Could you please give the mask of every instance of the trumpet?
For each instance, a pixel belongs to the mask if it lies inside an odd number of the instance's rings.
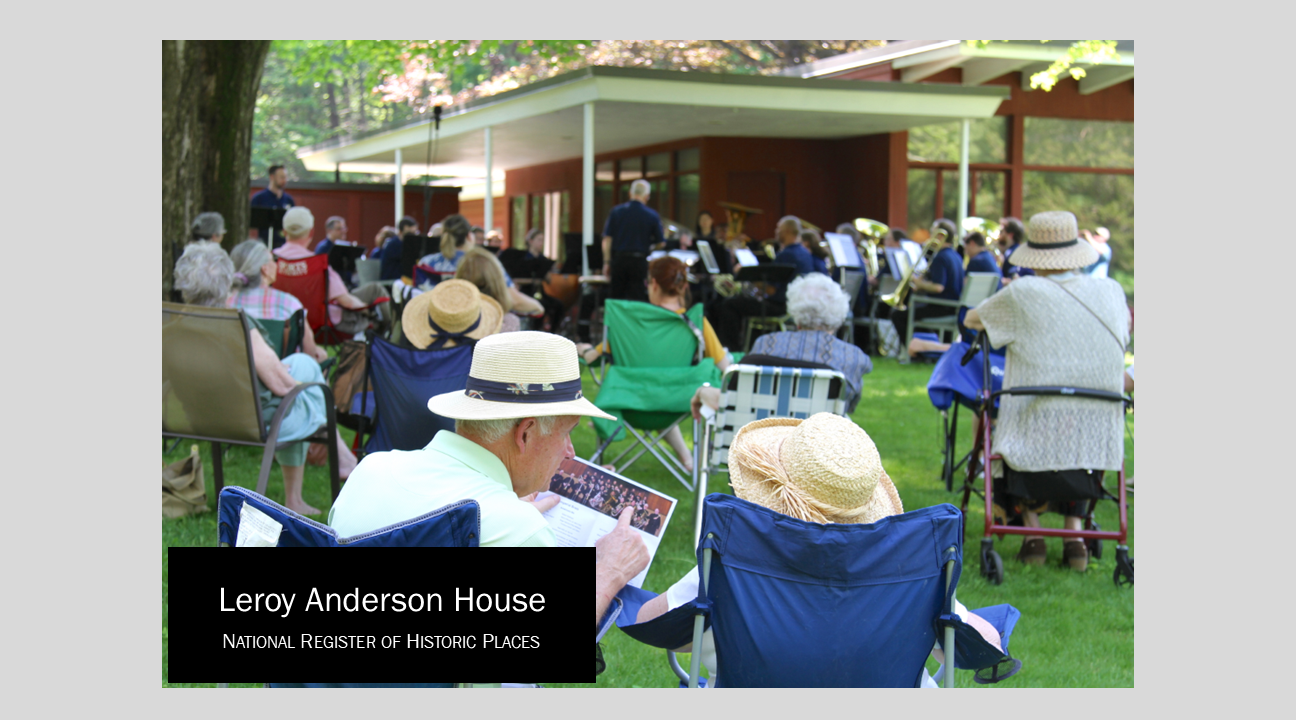
[[[905,308],[905,300],[911,286],[914,273],[918,265],[929,265],[948,237],[948,232],[942,228],[937,227],[934,231],[930,239],[924,244],[921,259],[908,269],[894,292],[880,297],[881,301],[894,309],[901,310]]]
[[[890,228],[886,224],[867,218],[858,218],[853,222],[856,229],[863,237],[859,247],[863,252],[869,275],[876,278],[879,273],[878,248],[882,243],[885,236]]]

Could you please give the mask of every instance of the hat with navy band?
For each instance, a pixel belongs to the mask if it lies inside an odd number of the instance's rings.
[[[1035,214],[1029,219],[1028,240],[1011,255],[1011,264],[1026,268],[1052,270],[1069,270],[1087,267],[1098,260],[1097,251],[1086,241],[1079,238],[1078,223],[1073,213],[1065,211],[1051,211]]]
[[[475,285],[465,280],[453,279],[440,282],[432,289],[409,300],[402,314],[402,331],[414,348],[438,350],[481,339],[499,332],[502,326],[503,310],[497,301],[481,293]]]
[[[540,332],[513,332],[492,335],[477,342],[465,389],[436,395],[427,402],[431,412],[451,419],[474,420],[514,419],[529,417],[572,415],[592,416],[613,420],[617,418],[598,409],[582,394],[579,365],[575,343],[561,336]]]

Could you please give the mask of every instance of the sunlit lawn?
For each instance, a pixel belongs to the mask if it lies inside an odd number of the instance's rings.
[[[967,514],[964,569],[957,597],[971,608],[1009,602],[1023,612],[1009,650],[1025,664],[1021,673],[998,686],[974,686],[970,673],[959,673],[959,685],[975,687],[1097,687],[1134,686],[1134,589],[1113,586],[1114,546],[1107,542],[1102,560],[1091,560],[1087,573],[1079,574],[1061,566],[1061,541],[1049,540],[1049,564],[1043,568],[1020,565],[1014,559],[1022,541],[1011,536],[994,543],[1005,562],[1005,581],[996,587],[979,577],[977,556],[984,522],[984,506],[974,497]],[[889,359],[875,359],[875,371],[865,378],[862,400],[852,418],[872,436],[907,510],[947,502],[959,505],[961,494],[947,493],[940,479],[942,436],[940,415],[929,403],[925,388],[932,366],[920,364],[902,366]],[[691,534],[694,501],[688,492],[651,458],[645,455],[626,474],[679,499],[679,504],[646,580],[645,588],[660,593],[695,565]],[[602,643],[608,668],[595,684],[571,687],[673,687],[677,682],[662,651],[639,644],[614,629]],[[168,546],[213,546],[217,543],[215,513],[162,522],[163,590],[163,684],[167,678],[167,590],[166,567]],[[254,488],[261,455],[258,448],[232,447],[225,462],[225,483]],[[308,504],[327,509],[330,503],[327,468],[307,467],[304,496]],[[596,436],[588,423],[582,423],[572,435],[577,454],[585,458],[596,448]],[[1117,506],[1110,501],[1100,504],[1096,516],[1105,530],[1118,528]],[[970,416],[960,413],[960,453],[971,447]],[[210,507],[215,508],[209,445],[202,444]],[[267,490],[270,498],[282,498],[282,477],[276,465]],[[713,475],[709,491],[729,493],[726,474]],[[1133,442],[1126,433],[1126,472],[1133,477]],[[189,442],[164,459],[171,461],[187,455]],[[1048,515],[1045,523],[1060,528],[1060,516]],[[1134,556],[1132,501],[1129,545]],[[586,395],[595,396],[597,389],[586,378]],[[616,443],[609,452],[615,453],[625,443]]]

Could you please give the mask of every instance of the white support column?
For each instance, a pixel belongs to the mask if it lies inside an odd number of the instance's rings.
[[[959,167],[959,180],[958,231],[959,237],[955,241],[955,247],[959,246],[963,231],[963,224],[968,215],[969,181],[969,172],[968,167],[969,161],[970,119],[962,119],[961,124],[961,137]]]
[[[400,148],[395,148],[395,154],[396,172],[394,178],[395,206],[395,218],[394,225],[399,226],[399,223],[404,214],[403,169],[403,163],[402,152]]]
[[[582,224],[583,246],[587,248],[595,243],[594,220],[594,109],[593,102],[585,102],[584,107],[583,152],[583,181]],[[591,274],[588,262],[589,256],[587,250],[582,253],[582,268],[584,276]]]
[[[489,126],[485,128],[484,144],[485,166],[485,179],[484,216],[482,227],[489,233],[493,225],[493,128]],[[510,246],[516,246],[511,238]]]

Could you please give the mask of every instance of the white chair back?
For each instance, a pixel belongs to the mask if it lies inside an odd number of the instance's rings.
[[[965,275],[964,284],[960,305],[964,307],[975,307],[988,298],[997,290],[1000,278],[999,274],[986,272],[970,272]]]
[[[708,454],[712,468],[727,464],[727,451],[736,431],[748,423],[769,417],[790,417],[803,419],[820,412],[828,412],[845,416],[845,377],[837,371],[822,369],[772,367],[737,364],[727,369],[722,380],[722,394],[720,406],[715,419],[712,451]]]

